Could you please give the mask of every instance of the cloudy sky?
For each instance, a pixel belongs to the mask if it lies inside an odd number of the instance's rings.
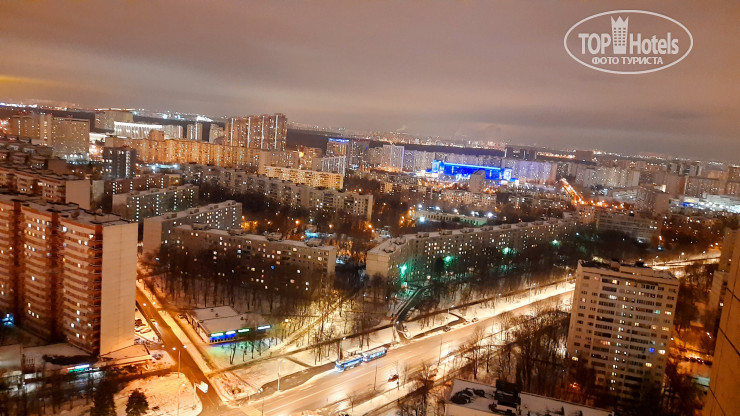
[[[415,134],[457,138],[474,138],[571,148],[591,148],[632,153],[653,152],[740,162],[740,3],[733,1],[658,1],[649,3],[624,1],[278,1],[65,1],[3,2],[0,17],[0,98],[45,99],[94,106],[115,106],[226,115],[284,112],[295,122],[363,130],[400,130]],[[573,61],[563,49],[563,36],[573,24],[592,14],[616,9],[645,9],[670,16],[684,24],[694,35],[694,47],[689,56],[677,65],[656,73],[625,76],[594,71]]]

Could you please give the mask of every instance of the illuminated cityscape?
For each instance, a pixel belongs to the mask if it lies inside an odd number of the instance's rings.
[[[740,7],[729,3],[680,1],[648,6],[618,2],[369,2],[328,0],[314,3],[223,0],[218,2],[10,2],[0,12],[0,293],[0,415],[519,416],[740,416],[738,296],[740,276],[740,163],[737,85],[739,59],[731,41],[740,38]]]

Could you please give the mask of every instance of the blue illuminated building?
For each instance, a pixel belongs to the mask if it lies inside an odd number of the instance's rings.
[[[481,170],[485,172],[485,179],[488,180],[498,181],[505,180],[509,181],[512,180],[512,172],[511,168],[504,168],[488,166],[483,166],[462,164],[448,163],[438,160],[434,160],[430,172],[442,175],[455,177],[459,179],[469,179],[470,175]]]

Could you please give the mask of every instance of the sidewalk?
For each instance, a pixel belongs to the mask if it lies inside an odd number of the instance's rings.
[[[164,318],[165,322],[172,330],[175,335],[186,347],[187,351],[203,373],[207,376],[214,370],[206,361],[203,357],[203,353],[200,349],[199,346],[192,342],[191,338],[184,332],[179,323],[165,308],[161,307],[162,308],[157,308],[160,314]],[[161,306],[163,305],[159,298],[152,294],[143,282],[137,281],[137,287],[142,290],[147,299],[151,302],[156,302],[156,304]]]

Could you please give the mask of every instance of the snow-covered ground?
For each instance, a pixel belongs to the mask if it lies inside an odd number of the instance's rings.
[[[138,389],[146,395],[149,406],[149,415],[178,415],[178,389],[179,391],[179,416],[194,416],[200,414],[202,407],[200,400],[195,393],[193,386],[183,374],[178,379],[178,373],[172,373],[165,376],[144,378],[135,380],[129,383],[115,395],[116,413],[121,416],[125,415],[126,403],[132,391]]]
[[[219,396],[226,402],[246,398],[257,391],[260,387],[251,384],[229,372],[225,372],[208,377],[211,384],[216,390]]]
[[[157,334],[151,326],[151,323],[147,321],[141,313],[137,308],[135,312],[135,321],[140,319],[142,324],[134,327],[135,337],[141,339],[147,342],[159,342],[159,338]]]
[[[429,318],[426,325],[422,326],[422,319],[416,319],[412,321],[407,321],[403,324],[405,328],[404,334],[408,338],[412,338],[420,334],[436,328],[444,326],[459,319],[458,317],[453,314],[441,313]]]

